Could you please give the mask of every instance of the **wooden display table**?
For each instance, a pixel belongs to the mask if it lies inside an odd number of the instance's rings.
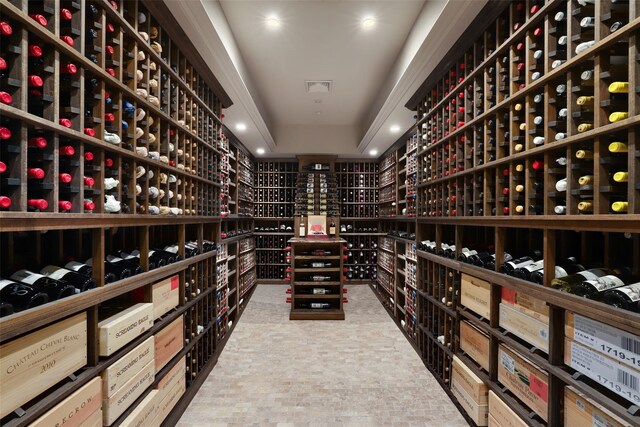
[[[290,320],[344,320],[343,299],[343,247],[346,242],[343,238],[293,238],[289,240],[292,255],[291,304]]]

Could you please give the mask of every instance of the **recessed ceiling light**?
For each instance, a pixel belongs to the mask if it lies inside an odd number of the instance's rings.
[[[398,125],[393,125],[390,127],[390,131],[393,133],[396,133],[400,131],[400,126]]]
[[[279,19],[275,16],[271,16],[266,19],[266,23],[267,27],[271,29],[275,29],[279,28],[281,24]]]
[[[236,123],[236,130],[241,131],[245,131],[247,128],[246,124],[242,123],[238,123],[237,125]]]
[[[365,29],[370,29],[374,27],[376,22],[374,18],[372,17],[365,17],[362,21],[362,27]]]
[[[322,99],[314,99],[314,103],[318,104],[322,103]]]
[[[369,152],[370,155],[373,156],[377,155],[378,154],[378,150],[376,149],[371,149]]]
[[[257,154],[260,155],[265,154],[265,149],[263,148],[258,148],[256,151]]]
[[[316,115],[320,115],[323,113],[320,111],[316,111],[315,113]]]

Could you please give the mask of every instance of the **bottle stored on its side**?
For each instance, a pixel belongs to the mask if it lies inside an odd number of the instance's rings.
[[[603,296],[603,301],[609,305],[638,313],[640,313],[640,282],[620,287],[607,291]]]
[[[105,275],[112,275],[116,279],[113,281],[122,280],[132,276],[132,272],[128,265],[122,265],[108,262],[104,260]],[[85,264],[92,265],[93,263],[92,257],[85,262]]]
[[[313,302],[311,303],[301,303],[297,304],[299,308],[318,309],[328,309],[332,306],[328,303],[323,303]]]
[[[295,292],[298,294],[321,295],[330,294],[334,294],[335,292],[330,289],[324,288],[314,288],[310,289],[301,289]]]
[[[551,282],[551,286],[566,292],[573,293],[573,288],[586,280],[596,280],[600,277],[608,275],[615,274],[615,272],[609,269],[603,268],[594,268],[592,269],[585,270],[559,278],[554,278]]]
[[[70,296],[75,295],[75,287],[68,283],[60,280],[56,280],[28,270],[19,270],[12,275],[10,279],[30,285],[35,288],[39,289],[46,293],[49,298],[49,301],[52,301]]]
[[[139,263],[137,263],[127,260],[111,255],[107,255],[106,259],[108,263],[121,266],[126,267],[131,271],[131,275],[135,275],[140,274],[143,272],[142,268]]]
[[[518,269],[526,266],[533,263],[542,257],[537,255],[535,258],[529,256],[525,256],[509,261],[505,260],[505,261],[500,268],[500,272],[513,276]]]
[[[139,266],[140,266],[140,252],[137,250],[135,250],[130,253],[124,252],[125,251],[120,252],[119,256],[125,260],[134,263]],[[157,266],[152,260],[149,260],[148,266],[149,270],[152,270],[158,267]]]
[[[6,280],[0,279],[0,303],[5,304],[11,304],[13,312],[21,311],[47,303],[49,299],[48,295],[39,288],[23,283],[19,283],[12,280]]]
[[[566,260],[557,264],[555,267],[555,271],[554,278],[560,278],[568,276],[568,275],[577,273],[585,270],[584,266],[578,263],[574,257],[570,257]],[[538,284],[543,284],[544,280],[543,269],[536,271],[532,272],[530,280]]]
[[[74,261],[70,261],[63,267],[81,274],[85,276],[92,277],[93,270],[92,266],[80,262]],[[105,284],[111,283],[117,280],[115,275],[111,272],[105,271]]]
[[[40,273],[55,280],[60,280],[68,283],[72,285],[76,288],[76,292],[83,292],[96,287],[95,281],[91,276],[87,276],[68,269],[59,267],[52,265],[48,265],[41,270]]]
[[[594,300],[600,300],[607,291],[624,286],[625,286],[625,282],[621,278],[616,275],[606,275],[594,280],[586,280],[581,283],[575,284],[572,289],[573,294]]]

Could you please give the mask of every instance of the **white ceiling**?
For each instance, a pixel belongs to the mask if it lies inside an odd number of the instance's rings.
[[[163,0],[235,103],[225,111],[225,123],[254,155],[259,147],[267,150],[266,157],[283,157],[297,154],[330,153],[346,157],[370,157],[368,151],[374,147],[380,154],[414,123],[413,114],[404,105],[461,34],[458,28],[466,28],[487,0],[355,0],[201,0],[181,1]],[[332,92],[328,94],[308,94],[305,89],[305,80],[333,80]],[[266,19],[276,15],[282,25],[276,31],[267,27]],[[376,20],[374,28],[363,29],[361,23],[366,16]],[[248,126],[244,132],[234,129],[240,121]],[[401,131],[394,134],[388,130],[394,124],[400,125]]]
[[[423,5],[424,0],[372,1],[242,1],[221,0],[221,5],[249,72],[250,76],[274,121],[281,125],[321,125],[354,126],[360,123],[379,88],[383,83],[411,28]],[[305,80],[331,80],[333,84],[332,92],[327,94],[306,93]],[[276,15],[282,24],[280,28],[272,29],[265,25],[266,18]],[[367,16],[376,17],[374,28],[363,29],[361,22]]]

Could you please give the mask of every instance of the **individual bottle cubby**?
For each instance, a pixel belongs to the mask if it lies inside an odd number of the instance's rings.
[[[375,281],[377,277],[377,259],[378,255],[377,246],[377,236],[366,235],[352,235],[340,236],[347,241],[344,253],[347,257],[346,261],[343,264],[345,268],[346,281]]]
[[[377,217],[379,212],[378,203],[378,166],[375,162],[361,163],[347,162],[349,163],[337,163],[335,167],[338,187],[338,195],[340,202],[340,213],[342,217],[352,218],[359,217]]]
[[[296,178],[298,167],[297,163],[293,162],[258,162],[255,178],[256,199],[254,205],[254,217],[284,218],[293,217],[294,211],[294,206],[296,182]]]

